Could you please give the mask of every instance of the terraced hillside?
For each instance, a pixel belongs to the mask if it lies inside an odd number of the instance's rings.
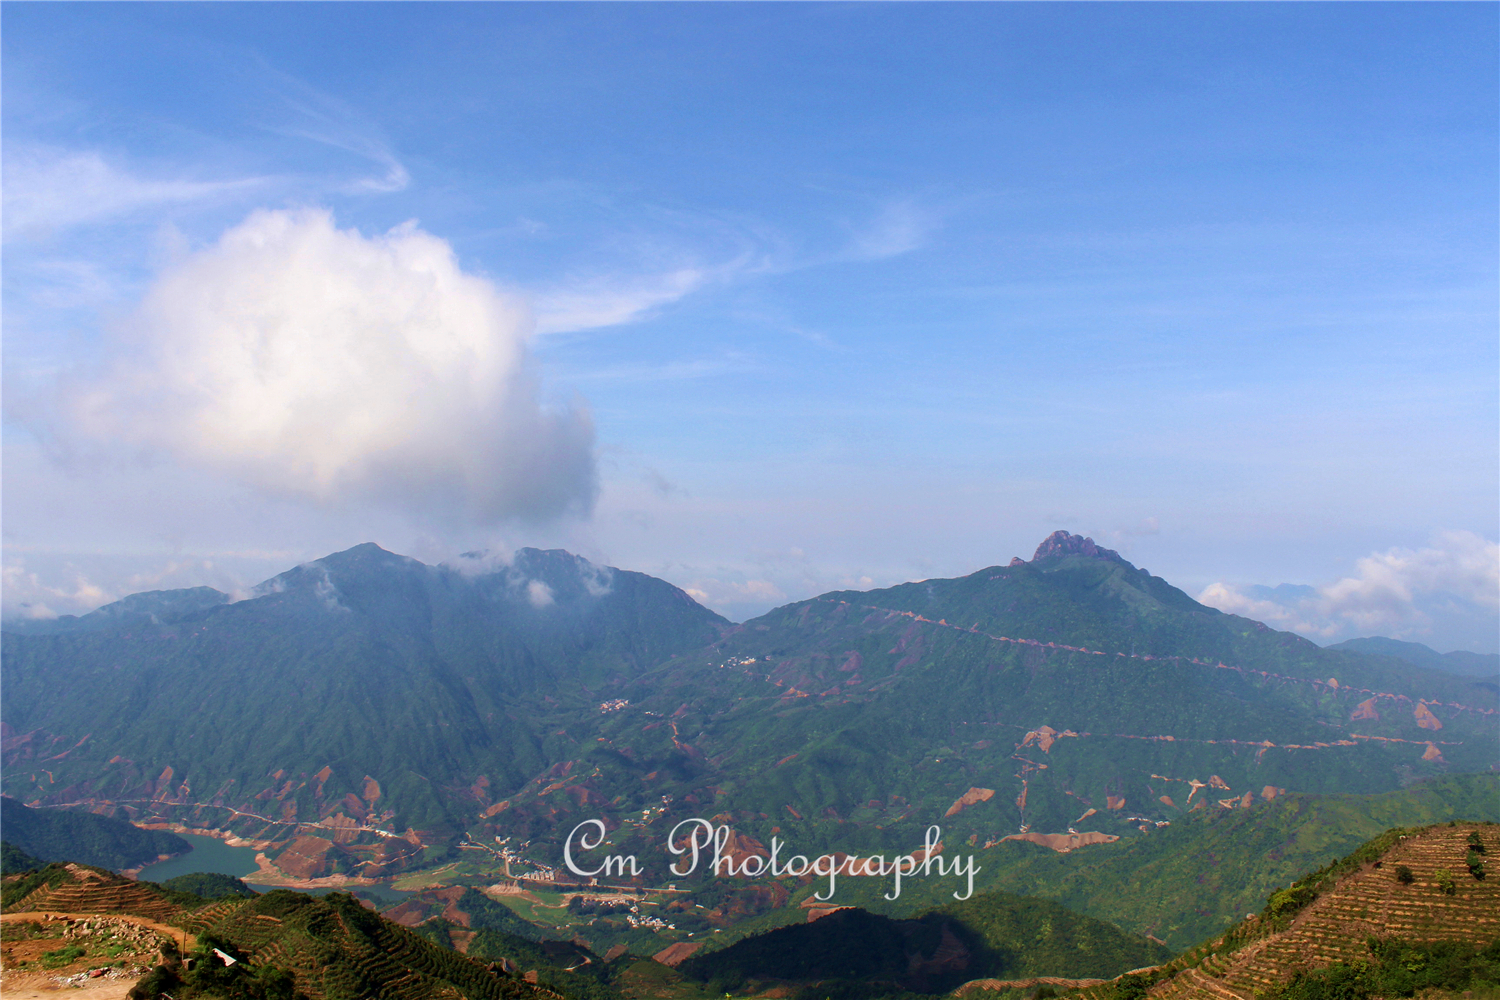
[[[229,971],[210,957],[216,947],[237,958],[238,975],[249,975],[262,985],[289,977],[297,993],[314,1000],[460,1000],[529,1000],[551,994],[441,947],[363,907],[353,896],[334,893],[320,899],[280,889],[254,898],[239,897],[210,901],[150,884],[132,882],[111,873],[74,864],[56,864],[30,875],[7,877],[5,909],[9,919],[28,913],[133,914],[170,933],[173,928],[186,932],[177,939],[204,952],[196,969]],[[158,995],[168,984],[177,1000],[214,993],[224,983],[196,982],[190,969],[158,969],[141,981],[147,996]]]
[[[205,937],[227,942],[244,954],[251,966],[271,966],[292,972],[299,990],[315,1000],[341,1000],[370,997],[428,1000],[440,997],[496,1000],[536,996],[538,991],[529,985],[491,972],[488,968],[435,944],[363,907],[354,897],[336,893],[319,899],[279,889],[229,909],[202,932]]]
[[[1500,854],[1500,825],[1464,823],[1419,829],[1390,831],[1349,857],[1274,894],[1262,914],[1247,918],[1224,936],[1179,957],[1165,969],[1174,974],[1149,990],[1156,1000],[1254,1000],[1282,989],[1297,973],[1336,965],[1356,966],[1371,961],[1370,939],[1394,940],[1421,945],[1447,941],[1482,946],[1500,940],[1500,876],[1471,872],[1468,859],[1493,859]],[[1107,986],[1083,992],[1085,997],[1100,998],[1113,995]],[[1471,837],[1477,838],[1481,850],[1474,850]]]
[[[73,863],[56,863],[30,875],[9,876],[5,879],[2,899],[6,913],[40,912],[78,914],[130,914],[158,921],[169,922],[190,910],[195,897],[186,894],[172,893],[154,884],[135,882],[101,869]]]

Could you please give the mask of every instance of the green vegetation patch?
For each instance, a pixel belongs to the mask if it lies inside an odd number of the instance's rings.
[[[46,863],[7,841],[0,841],[0,874],[6,875],[22,873],[36,870],[45,867]]]
[[[1262,933],[1272,932],[1284,928],[1295,915],[1348,874],[1367,864],[1377,861],[1401,839],[1419,831],[1415,829],[1398,827],[1386,831],[1348,854],[1297,880],[1289,886],[1272,894],[1262,912]]]
[[[468,915],[470,928],[477,930],[496,930],[521,940],[536,941],[541,935],[539,928],[518,916],[514,910],[494,900],[473,888],[468,888],[457,904],[457,909]]]
[[[985,974],[998,978],[1049,976],[1068,978],[1111,978],[1129,970],[1162,963],[1172,956],[1167,948],[1141,936],[1128,934],[1104,921],[1078,914],[1052,901],[1001,893],[985,893],[932,911],[954,918],[982,942],[995,970]]]
[[[193,966],[159,969],[145,986],[147,999],[165,993],[178,1000],[212,996],[235,1000],[291,1000],[301,991],[329,1000],[357,1000],[391,995],[389,985],[400,981],[403,1000],[462,994],[472,1000],[511,1000],[536,996],[533,987],[494,971],[368,910],[350,893],[330,893],[319,898],[278,888],[250,900],[199,934],[200,953]],[[275,954],[276,960],[251,971],[243,961],[228,967],[212,954],[215,947],[240,960],[251,954]],[[272,967],[286,972],[285,978],[272,973]]]
[[[53,863],[26,873],[14,881],[7,881],[0,889],[0,910],[9,910],[31,893],[44,887],[54,886],[70,880],[74,877],[62,863]]]
[[[40,957],[43,965],[48,968],[56,968],[67,965],[87,955],[86,949],[80,945],[72,944],[61,948],[45,952]]]
[[[1462,991],[1492,991],[1500,987],[1500,939],[1481,947],[1462,942],[1448,941],[1423,944],[1400,940],[1371,938],[1368,942],[1370,960],[1353,963],[1336,963],[1324,969],[1298,972],[1285,987],[1269,996],[1266,1000],[1367,1000],[1371,997],[1412,997],[1425,990]]]
[[[1500,820],[1500,776],[1479,774],[1445,776],[1379,795],[1287,795],[1249,809],[1192,814],[1154,832],[1061,854],[1033,844],[1010,842],[974,854],[983,869],[976,881],[980,889],[1050,899],[1076,912],[1105,920],[1128,932],[1153,935],[1177,952],[1224,933],[1247,913],[1263,910],[1268,896],[1289,889],[1275,904],[1278,911],[1293,914],[1314,897],[1329,877],[1336,877],[1385,850],[1371,846],[1393,827],[1422,827],[1455,819]],[[939,879],[911,879],[896,902],[882,899],[890,884],[886,880],[855,878],[840,881],[836,901],[897,917],[913,915],[951,903],[952,882]],[[815,890],[810,886],[794,897],[794,903]]]
[[[217,899],[234,896],[241,897],[254,897],[258,893],[240,879],[219,873],[189,873],[166,880],[159,884],[164,888],[172,891],[190,893],[204,899]]]

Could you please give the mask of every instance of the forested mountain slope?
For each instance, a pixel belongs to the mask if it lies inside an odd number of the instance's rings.
[[[988,844],[1021,833],[1053,847],[1082,846],[1069,830],[1122,836],[1170,822],[1189,811],[1240,809],[1286,792],[1371,793],[1395,789],[1425,776],[1487,769],[1496,760],[1496,693],[1481,683],[1391,660],[1335,651],[1204,606],[1083,538],[1050,538],[1030,561],[869,593],[836,593],[790,605],[728,631],[716,646],[674,658],[623,686],[631,705],[599,719],[567,772],[557,768],[513,798],[496,833],[513,828],[538,837],[619,798],[624,830],[614,839],[644,849],[690,809],[725,815],[764,844],[775,826],[800,849],[857,851],[917,846],[928,823],[942,823],[948,843]],[[646,825],[627,815],[665,796],[674,804]]]
[[[660,579],[599,567],[561,551],[522,550],[503,564],[476,557],[435,568],[366,544],[293,569],[263,584],[254,598],[229,604],[155,597],[145,620],[138,600],[129,614],[107,607],[54,634],[4,634],[3,663],[6,789],[24,800],[117,802],[132,816],[165,805],[189,814],[197,805],[217,805],[279,822],[318,822],[337,809],[360,825],[455,829],[454,798],[519,785],[555,761],[553,715],[589,713],[621,683],[672,654],[714,640],[728,623]],[[229,820],[222,812],[200,817],[209,826]]]
[[[694,815],[734,826],[743,855],[766,855],[773,835],[797,853],[903,851],[920,846],[927,826],[940,823],[947,849],[980,853],[1015,836],[1063,850],[1158,830],[1192,812],[1242,810],[1286,793],[1377,793],[1447,773],[1487,771],[1497,760],[1495,686],[1386,657],[1332,650],[1210,608],[1086,539],[1057,532],[1027,561],[877,591],[831,593],[731,626],[662,580],[594,566],[564,552],[521,551],[510,562],[433,567],[365,545],[289,571],[238,603],[152,600],[156,622],[4,637],[6,788],[26,800],[118,811],[137,819],[230,829],[280,849],[296,839],[300,876],[352,870],[374,877],[423,862],[422,849],[464,837],[525,843],[529,858],[557,866],[562,837],[584,818],[604,818],[614,851],[639,855],[645,880],[667,880],[667,831]]]

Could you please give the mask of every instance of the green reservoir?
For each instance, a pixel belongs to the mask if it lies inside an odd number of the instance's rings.
[[[142,881],[160,882],[180,875],[205,872],[213,872],[241,878],[259,869],[255,859],[256,849],[248,847],[232,847],[217,838],[200,835],[182,834],[183,838],[193,845],[193,849],[186,854],[148,866],[136,877]]]

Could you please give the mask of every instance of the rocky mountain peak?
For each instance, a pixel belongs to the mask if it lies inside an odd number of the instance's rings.
[[[1072,534],[1064,530],[1059,530],[1048,536],[1038,547],[1033,557],[1032,562],[1072,555],[1123,561],[1117,552],[1099,546],[1090,538]]]

